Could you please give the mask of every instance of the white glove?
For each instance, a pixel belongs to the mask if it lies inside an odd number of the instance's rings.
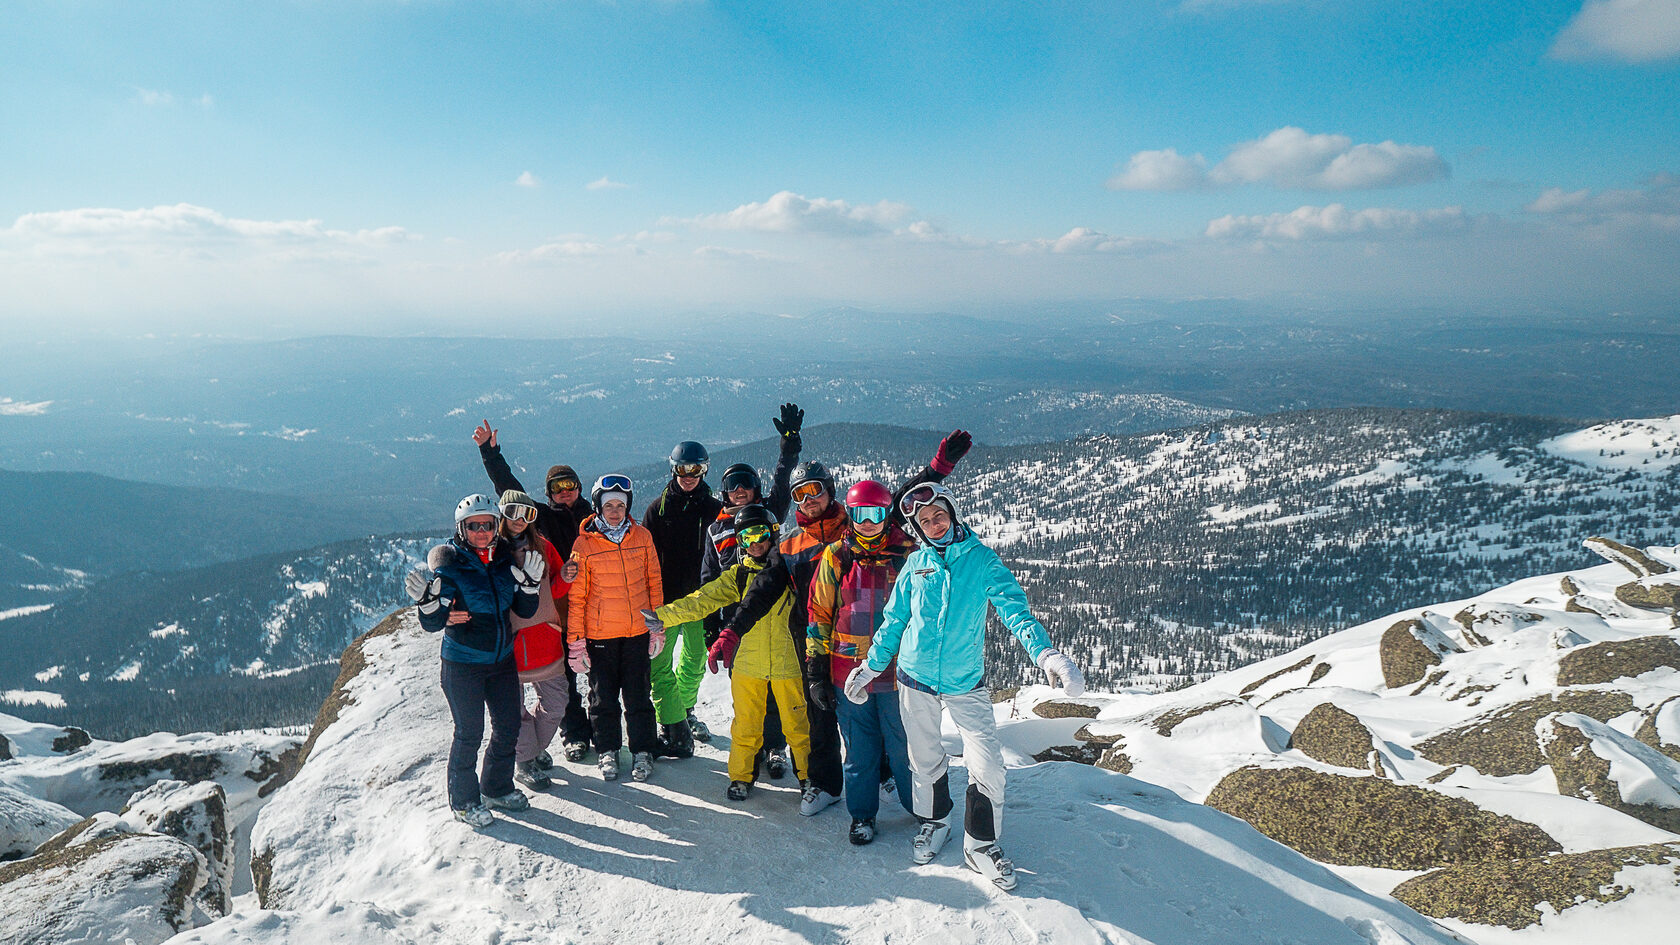
[[[666,642],[666,637],[665,632],[662,627],[659,631],[650,631],[649,636],[649,654],[650,658],[658,656],[664,647]]]
[[[434,575],[429,569],[415,568],[408,573],[405,579],[405,590],[418,606],[420,612],[430,614],[440,606],[441,578]]]
[[[868,699],[868,686],[881,674],[866,663],[860,663],[848,676],[844,685],[845,694],[848,699],[856,704],[865,704]]]
[[[524,553],[522,562],[512,566],[511,571],[520,591],[533,594],[537,592],[546,569],[545,559],[540,551],[532,550]]]
[[[1044,652],[1038,660],[1038,665],[1048,675],[1052,687],[1061,686],[1069,697],[1077,697],[1083,694],[1085,688],[1082,673],[1069,657],[1053,647]]]

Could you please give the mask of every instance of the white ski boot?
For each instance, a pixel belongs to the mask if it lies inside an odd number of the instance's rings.
[[[489,807],[481,801],[469,807],[460,809],[455,809],[451,812],[456,820],[476,829],[482,829],[492,824],[495,818]]]
[[[950,835],[951,829],[948,823],[940,821],[925,821],[921,825],[913,841],[912,862],[919,865],[931,862],[937,855]]]
[[[634,755],[631,770],[631,776],[634,781],[641,782],[647,781],[653,772],[653,759],[650,752],[639,752]]]
[[[812,816],[816,814],[839,801],[840,797],[828,793],[807,780],[802,785],[802,798],[799,812],[803,816]]]
[[[617,750],[601,754],[598,763],[598,768],[604,781],[616,781],[619,776],[619,767]]]
[[[987,842],[971,847],[966,841],[964,855],[966,865],[988,879],[999,888],[1007,891],[1015,889],[1016,879],[1012,862],[1005,856],[996,842]]]

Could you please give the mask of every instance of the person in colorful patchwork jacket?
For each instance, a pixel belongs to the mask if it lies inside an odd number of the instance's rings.
[[[844,687],[846,697],[858,706],[868,702],[870,685],[897,661],[896,678],[913,782],[913,812],[922,823],[912,845],[912,862],[927,863],[936,856],[952,829],[945,820],[953,807],[940,719],[948,711],[960,734],[969,778],[964,823],[964,862],[1003,889],[1015,887],[1014,869],[999,845],[1004,805],[1005,771],[990,694],[984,679],[985,625],[991,609],[1056,685],[1062,685],[1071,697],[1083,694],[1083,677],[1071,659],[1052,645],[1044,628],[1032,614],[1018,580],[960,519],[952,493],[936,483],[909,489],[898,505],[922,547],[907,558],[900,571],[865,660],[850,672]]]

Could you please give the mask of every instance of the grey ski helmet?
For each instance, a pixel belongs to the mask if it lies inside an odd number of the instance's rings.
[[[790,489],[796,490],[804,483],[815,481],[822,485],[831,500],[835,497],[835,479],[823,463],[815,461],[806,461],[797,466],[790,480]]]
[[[498,522],[502,518],[498,504],[494,499],[482,494],[473,494],[465,497],[457,505],[454,517],[457,537],[465,540],[464,522],[469,518],[481,516],[490,516]]]

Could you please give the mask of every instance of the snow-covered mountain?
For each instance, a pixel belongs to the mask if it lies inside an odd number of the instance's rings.
[[[280,761],[297,736],[172,736],[84,747],[74,732],[0,718],[15,758],[0,765],[0,825],[35,838],[77,816],[128,807],[69,827],[34,856],[0,866],[0,926],[32,943],[132,938],[138,943],[535,941],[891,941],[1210,942],[1535,945],[1668,939],[1680,902],[1680,545],[1637,547],[1595,538],[1588,546],[1609,564],[1527,578],[1473,597],[1399,611],[1177,692],[1091,692],[1077,699],[1039,685],[993,693],[1010,775],[1004,838],[1022,885],[1005,895],[946,856],[919,868],[908,863],[911,819],[885,804],[875,844],[851,848],[840,807],[801,819],[793,786],[770,783],[741,805],[723,801],[725,737],[685,761],[660,761],[650,782],[602,783],[591,767],[561,763],[556,788],[533,798],[533,808],[476,833],[449,818],[442,785],[451,723],[436,682],[436,638],[420,632],[409,611],[395,613],[345,651],[339,680],[299,754]],[[203,810],[189,787],[211,780],[244,811],[263,802],[249,835],[252,892],[217,907],[215,855],[195,860],[148,810]],[[177,895],[108,879],[133,864],[178,863]],[[698,713],[722,733],[730,716],[726,680],[707,676]],[[45,889],[85,890],[90,871],[107,884],[105,897],[55,904]]]

